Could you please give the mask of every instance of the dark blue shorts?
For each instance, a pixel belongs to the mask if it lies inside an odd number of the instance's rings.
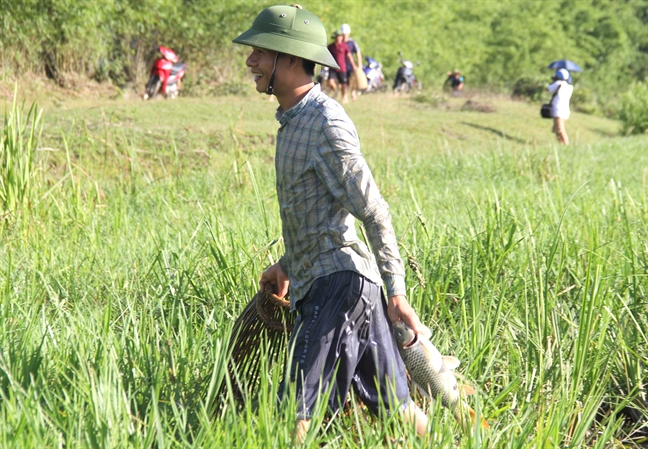
[[[397,348],[381,287],[352,271],[343,271],[316,279],[306,297],[296,304],[298,314],[295,330],[291,337],[292,357],[289,367],[290,383],[283,381],[280,390],[280,397],[289,394],[288,389],[294,387],[298,404],[298,419],[310,419],[319,394],[330,390],[328,405],[331,411],[335,412],[344,405],[348,391],[352,384],[356,393],[366,406],[375,414],[381,409],[389,413],[395,410],[402,410],[409,403],[409,392],[405,368]]]
[[[347,72],[345,71],[339,71],[332,69],[334,70],[330,70],[330,78],[335,80],[340,84],[344,85],[348,85],[348,79]]]

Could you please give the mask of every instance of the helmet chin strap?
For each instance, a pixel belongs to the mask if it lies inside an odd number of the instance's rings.
[[[280,54],[281,53],[277,52],[275,57],[273,69],[266,92],[267,95],[273,95],[274,93],[274,84],[276,76],[276,67],[278,58]]]

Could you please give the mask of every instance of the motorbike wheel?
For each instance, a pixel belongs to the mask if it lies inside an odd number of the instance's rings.
[[[406,82],[404,81],[395,86],[394,89],[393,89],[395,93],[401,93],[401,92],[405,93],[409,92],[410,88],[409,84]]]
[[[147,84],[144,99],[151,99],[156,96],[159,92],[162,84],[160,78],[156,75],[152,76]]]

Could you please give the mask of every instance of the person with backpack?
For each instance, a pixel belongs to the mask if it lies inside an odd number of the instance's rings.
[[[554,94],[551,101],[552,108],[551,109],[553,120],[553,131],[556,135],[559,142],[565,145],[569,145],[569,139],[565,127],[565,122],[570,116],[570,101],[573,91],[573,87],[570,83],[571,78],[569,73],[566,69],[562,68],[556,71],[552,83],[546,88],[549,92]]]
[[[290,307],[298,313],[291,341],[292,353],[278,394],[283,398],[295,396],[297,405],[295,440],[303,443],[318,399],[329,391],[328,409],[335,412],[344,406],[349,389],[353,387],[357,395],[372,413],[400,414],[424,436],[428,417],[410,398],[406,370],[398,351],[392,324],[401,320],[417,333],[431,335],[406,298],[405,272],[388,207],[361,152],[357,130],[341,105],[327,96],[313,78],[316,63],[339,70],[339,64],[328,49],[326,29],[317,16],[296,5],[268,7],[258,15],[250,28],[234,39],[234,43],[253,47],[246,63],[253,75],[258,93],[275,94],[279,105],[275,115],[279,123],[275,153],[276,186],[285,252],[281,258],[262,273],[259,283],[261,291],[271,290],[281,298],[290,293]],[[355,219],[362,221],[372,252],[356,233]]]

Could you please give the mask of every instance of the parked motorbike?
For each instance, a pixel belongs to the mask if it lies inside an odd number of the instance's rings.
[[[323,85],[330,77],[330,71],[329,67],[321,66],[320,72],[317,74],[316,78],[316,82],[317,82]]]
[[[394,92],[409,92],[412,90],[417,90],[421,88],[421,84],[417,79],[413,71],[414,67],[420,65],[420,61],[415,64],[408,60],[402,59],[402,52],[399,52],[401,66],[398,70],[396,76],[393,87]]]
[[[378,91],[383,91],[387,88],[384,82],[385,79],[382,70],[382,64],[370,57],[366,56],[365,59],[367,63],[364,67],[364,72],[367,78],[367,88],[362,92],[367,93]]]
[[[145,100],[154,98],[158,94],[162,94],[167,98],[173,98],[177,97],[181,87],[182,80],[186,73],[186,64],[179,61],[177,55],[171,49],[161,46],[159,48],[162,57],[157,58],[153,65],[143,98]]]

